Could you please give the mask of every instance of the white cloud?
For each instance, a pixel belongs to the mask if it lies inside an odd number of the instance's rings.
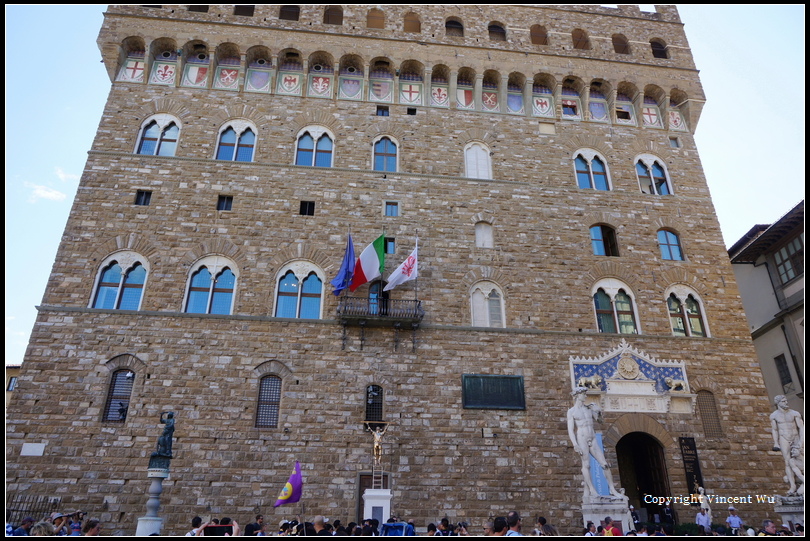
[[[26,188],[30,188],[32,191],[31,195],[28,200],[31,203],[35,203],[41,199],[44,199],[54,201],[61,201],[66,199],[67,195],[59,191],[49,187],[25,182],[24,184]]]
[[[67,173],[60,167],[56,167],[55,172],[60,181],[65,182],[73,182],[78,181],[80,177],[77,175]]]

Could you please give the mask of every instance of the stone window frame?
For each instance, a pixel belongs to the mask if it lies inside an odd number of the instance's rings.
[[[380,134],[372,140],[371,170],[387,173],[390,172],[394,173],[400,171],[400,144],[397,138],[388,134]],[[390,144],[394,146],[395,153],[378,153],[377,145],[381,143],[384,140],[388,140]],[[377,160],[378,156],[382,157],[384,164],[388,164],[388,160],[392,155],[394,158],[394,170],[386,169],[386,165],[384,165],[382,169],[377,169]]]
[[[138,374],[147,367],[141,360],[131,354],[122,354],[114,357],[106,362],[104,366],[109,372],[109,376],[104,404],[100,418],[101,422],[116,425],[123,425],[131,417],[132,411],[131,405],[138,383]],[[126,373],[133,374],[129,378],[131,382],[128,396],[116,395],[116,380],[121,377],[126,378]],[[125,400],[127,411],[125,419],[120,419],[119,408],[113,408],[114,401],[121,402]],[[117,415],[112,419],[112,411]]]
[[[254,123],[241,119],[226,122],[220,128],[217,135],[217,142],[213,159],[223,161],[253,162],[254,160],[258,141],[258,130]],[[220,157],[220,152],[223,146],[222,137],[229,129],[234,130],[236,139],[233,145],[233,150],[230,158]],[[243,144],[243,137],[249,131],[253,134],[254,140],[252,144]],[[240,159],[240,150],[246,148],[250,148],[250,160]],[[228,143],[227,146],[232,146]]]
[[[95,308],[97,303],[100,290],[101,287],[113,287],[110,285],[105,285],[101,281],[106,270],[112,266],[112,264],[117,264],[121,270],[121,275],[118,284],[113,308],[104,308],[119,310],[121,305],[122,295],[126,288],[139,289],[141,290],[136,310],[140,310],[147,284],[148,278],[151,272],[151,266],[148,260],[144,256],[137,252],[129,250],[122,250],[108,255],[100,264],[97,271],[92,290],[92,294],[88,304],[88,308]],[[129,273],[139,264],[146,273],[142,284],[126,283]]]
[[[474,224],[475,236],[475,244],[476,248],[485,248],[487,249],[494,248],[494,228],[492,223],[486,220],[480,220]]]
[[[667,312],[670,319],[670,326],[674,336],[682,336],[702,338],[707,338],[711,337],[705,308],[705,304],[700,295],[693,289],[682,284],[676,284],[669,287],[665,292],[665,296],[667,308]],[[678,333],[673,325],[675,317],[681,321],[684,332],[683,334]],[[679,310],[677,314],[672,309],[670,298],[676,299],[679,304]],[[689,311],[688,304],[690,298],[696,306],[698,310],[697,314]],[[695,321],[703,328],[703,334],[696,333]]]
[[[182,131],[182,124],[178,118],[173,115],[165,113],[159,113],[148,117],[141,124],[138,134],[135,147],[133,151],[133,154],[172,157],[176,155],[176,151]],[[146,132],[154,122],[159,132],[158,137],[154,139],[155,141],[154,151],[150,153],[146,152],[141,152],[142,146],[147,139]],[[160,154],[164,144],[170,142],[174,144],[173,151],[169,154]],[[173,139],[166,138],[167,132],[173,124],[177,129],[177,136]]]
[[[615,278],[603,278],[595,283],[591,290],[591,296],[593,301],[595,321],[599,333],[612,332],[605,330],[599,315],[604,315],[611,314],[614,331],[613,332],[617,334],[641,334],[641,325],[638,316],[638,309],[634,293],[630,287],[622,281]],[[629,298],[630,304],[630,310],[619,310],[616,305],[616,299],[618,295],[622,293]],[[620,316],[632,316],[633,332],[622,332],[622,324]],[[610,309],[599,308],[597,299],[597,295],[601,290],[608,298],[610,302]]]
[[[281,402],[283,391],[283,378],[277,374],[270,373],[262,375],[259,379],[255,421],[254,424],[255,428],[264,429],[278,429],[281,407]]]
[[[187,276],[187,280],[183,302],[183,312],[198,315],[208,315],[212,314],[211,310],[213,306],[214,296],[217,293],[229,292],[231,296],[228,313],[218,315],[231,315],[235,304],[238,288],[240,273],[237,265],[232,259],[218,254],[210,254],[199,259],[191,266]],[[191,299],[192,288],[192,284],[194,277],[204,266],[211,276],[211,284],[209,286],[205,312],[189,312],[189,303]],[[217,290],[216,286],[218,279],[226,269],[233,273],[234,279],[233,287],[228,290]]]
[[[698,410],[704,430],[704,435],[708,438],[723,438],[724,435],[714,393],[705,389],[701,389],[696,392],[696,409]]]
[[[487,280],[479,280],[470,287],[469,294],[471,321],[473,327],[506,328],[506,323],[505,295],[500,285],[493,281]],[[494,320],[493,313],[499,317],[500,321]]]
[[[326,275],[320,267],[311,261],[305,260],[296,260],[286,263],[276,274],[275,280],[274,301],[274,306],[273,311],[274,317],[291,317],[278,315],[279,308],[280,284],[282,279],[286,276],[288,272],[292,271],[299,284],[302,284],[313,272],[321,282],[321,291],[319,295],[319,314],[317,319],[323,319],[324,303],[324,288],[327,281]],[[294,319],[302,319],[300,316],[302,307],[303,287],[299,287],[296,302],[296,307]]]
[[[278,16],[279,20],[298,21],[300,20],[300,6],[296,5],[281,5],[279,9],[279,14]]]
[[[385,391],[383,386],[374,383],[366,385],[365,401],[365,422],[384,422],[385,416],[385,406],[384,401]]]
[[[597,191],[613,191],[613,186],[610,171],[606,158],[599,152],[593,149],[587,148],[582,148],[573,153],[572,159],[572,163],[574,170],[574,176],[578,189],[591,189]],[[594,174],[593,164],[594,160],[598,160],[604,168],[604,172],[606,189],[598,188],[596,183],[598,172]],[[580,185],[580,174],[587,174],[589,186],[587,188]],[[587,170],[579,170],[577,162],[577,158],[581,158],[587,166]]]
[[[334,167],[336,151],[337,147],[335,134],[326,127],[318,125],[311,125],[303,128],[297,133],[296,140],[294,158],[294,165],[313,167]],[[313,146],[311,150],[312,156],[308,163],[299,163],[301,150],[300,146],[302,139],[307,135],[313,140]],[[316,165],[318,160],[318,153],[327,154],[324,150],[319,151],[317,147],[323,137],[327,137],[331,145],[331,149],[328,151],[329,157],[329,165]],[[303,151],[309,152],[311,149],[303,149]]]
[[[474,140],[467,143],[464,148],[464,170],[466,178],[482,179],[486,180],[493,179],[492,166],[492,161],[491,157],[492,153],[491,148],[483,141]],[[478,151],[473,150],[478,148]]]
[[[635,170],[641,193],[653,195],[674,195],[671,179],[666,163],[662,158],[652,154],[640,154],[634,158]],[[646,177],[649,181],[649,187],[647,192],[645,188],[642,184],[642,176],[639,168],[646,169]],[[653,171],[653,166],[657,166],[663,171],[663,177],[656,177]],[[655,183],[657,178],[664,178],[663,185],[668,193],[662,193],[659,183]]]

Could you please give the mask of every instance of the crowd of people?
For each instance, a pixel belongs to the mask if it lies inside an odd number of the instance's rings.
[[[350,522],[344,525],[340,520],[329,520],[323,516],[316,516],[310,521],[303,521],[300,516],[290,520],[283,520],[276,526],[265,521],[263,515],[256,515],[255,520],[243,528],[231,517],[205,519],[195,516],[185,536],[380,536],[417,536],[417,528],[412,521],[404,521],[393,515],[384,525],[376,519],[366,519],[360,523]],[[451,522],[447,517],[427,525],[426,532],[419,535],[436,536],[560,536],[557,528],[540,515],[535,518],[533,528],[523,526],[523,520],[517,510],[479,525],[471,525],[465,522]],[[36,536],[101,535],[102,524],[98,519],[88,518],[85,512],[77,511],[69,514],[55,513],[38,522],[31,517],[24,518],[18,527],[6,524],[6,536]],[[760,529],[748,528],[732,506],[723,524],[714,524],[706,509],[701,509],[696,516],[697,535],[726,536],[751,536],[804,535],[804,528],[797,524],[792,530],[786,523],[779,528],[773,520],[765,519]],[[631,505],[629,512],[633,524],[628,532],[621,532],[621,522],[608,517],[598,523],[588,522],[580,535],[587,536],[659,536],[674,535],[674,515],[662,512],[663,523],[648,526],[640,521],[638,514]]]

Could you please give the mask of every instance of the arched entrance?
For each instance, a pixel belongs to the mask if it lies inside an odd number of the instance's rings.
[[[654,522],[654,515],[661,512],[662,506],[644,502],[645,494],[658,497],[665,496],[670,496],[669,483],[665,461],[664,448],[658,440],[644,432],[632,432],[625,435],[615,445],[617,455],[620,483],[625,490],[631,504],[640,511],[644,508],[647,512],[647,521]],[[644,512],[639,512],[640,518],[644,521]]]

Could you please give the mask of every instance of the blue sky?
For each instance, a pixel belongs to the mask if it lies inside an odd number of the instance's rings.
[[[111,85],[95,43],[106,6],[6,6],[6,321],[5,364],[21,363],[46,285],[71,205]],[[755,224],[775,221],[804,198],[804,5],[748,6],[678,5],[707,99],[695,137],[727,246],[732,244]]]

